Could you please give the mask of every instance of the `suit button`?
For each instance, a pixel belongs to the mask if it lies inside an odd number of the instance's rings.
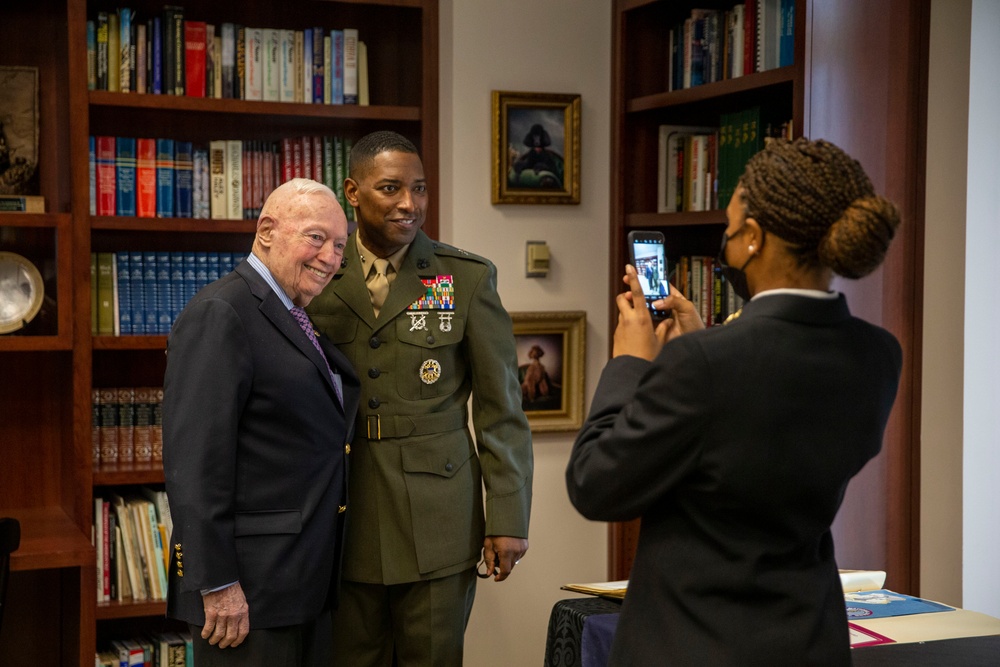
[[[368,402],[368,406],[373,409],[379,408],[380,404],[380,400],[376,397],[372,397]]]
[[[434,336],[432,335],[428,335],[425,341],[429,344],[434,344],[435,340]]]
[[[381,341],[377,336],[373,336],[370,340],[369,343],[371,348],[377,348],[381,345]]]
[[[378,378],[380,375],[380,370],[377,368],[372,367],[368,371],[368,376],[373,379]]]
[[[451,472],[453,469],[453,464],[449,462],[445,466],[445,470],[449,472]]]

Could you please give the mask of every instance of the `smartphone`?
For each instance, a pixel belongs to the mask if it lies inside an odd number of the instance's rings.
[[[631,231],[628,235],[628,243],[630,262],[635,268],[649,309],[654,320],[661,320],[670,316],[669,310],[658,310],[653,307],[654,301],[669,295],[669,275],[666,257],[664,234],[657,231]]]

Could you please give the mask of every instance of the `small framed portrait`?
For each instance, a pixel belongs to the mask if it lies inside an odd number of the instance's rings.
[[[581,95],[498,91],[492,91],[492,204],[580,204],[580,127]]]
[[[533,432],[573,431],[579,429],[583,422],[586,313],[582,311],[560,312],[511,312],[516,346],[519,378],[522,395],[522,405]]]

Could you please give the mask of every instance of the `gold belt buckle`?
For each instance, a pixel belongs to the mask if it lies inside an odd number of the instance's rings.
[[[368,434],[367,436],[369,440],[373,439],[377,440],[381,440],[380,419],[380,415],[369,415],[367,418],[367,428]]]

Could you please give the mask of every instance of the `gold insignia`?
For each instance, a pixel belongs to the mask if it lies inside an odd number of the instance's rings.
[[[342,513],[346,512],[346,506],[342,505],[341,504],[338,508],[338,513]]]
[[[441,365],[437,360],[429,359],[424,361],[420,368],[420,377],[423,383],[430,385],[434,383],[440,379],[441,373]]]

